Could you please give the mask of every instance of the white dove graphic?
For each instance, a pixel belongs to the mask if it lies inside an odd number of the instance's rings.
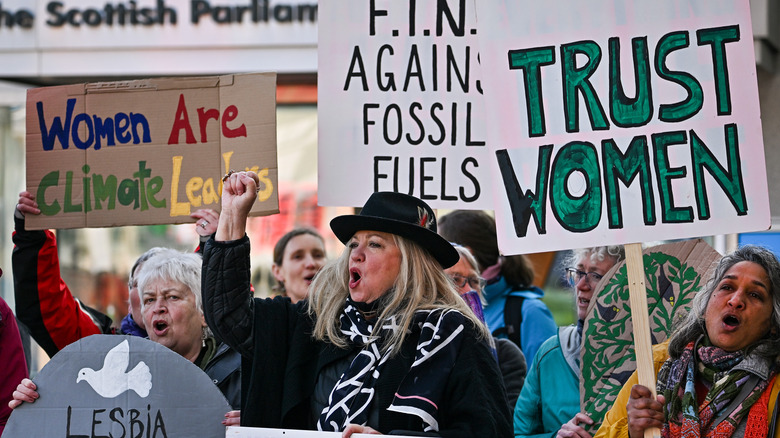
[[[107,352],[102,369],[96,370],[89,368],[82,368],[78,373],[76,382],[85,381],[91,386],[96,393],[105,398],[113,398],[129,390],[133,390],[142,398],[147,397],[152,387],[151,374],[149,368],[144,362],[140,362],[133,370],[126,372],[129,362],[129,342],[125,340]]]

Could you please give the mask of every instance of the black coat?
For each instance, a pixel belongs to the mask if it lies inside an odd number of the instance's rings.
[[[213,383],[217,386],[233,409],[237,410],[240,409],[241,395],[241,358],[239,354],[224,343],[218,343],[215,353],[208,361],[203,370],[211,379]]]
[[[249,240],[245,238],[231,242],[218,242],[211,240],[205,246],[202,278],[203,304],[207,322],[222,340],[242,354],[242,426],[299,429],[317,429],[315,416],[311,411],[311,400],[317,377],[325,366],[353,352],[311,338],[314,322],[306,313],[306,301],[294,304],[287,298],[253,299],[249,287]],[[511,417],[506,408],[506,396],[500,373],[486,341],[477,339],[478,332],[467,324],[454,367],[447,381],[447,386],[438,410],[440,435],[448,437],[512,437]],[[379,424],[367,424],[382,433],[422,435],[423,425],[419,417],[385,410],[391,403],[397,389],[414,359],[417,338],[413,335],[408,337],[400,353],[390,359],[376,385],[375,407],[379,409]]]

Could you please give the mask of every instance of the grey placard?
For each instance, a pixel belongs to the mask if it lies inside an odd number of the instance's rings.
[[[126,438],[225,437],[225,428],[221,423],[225,413],[231,409],[223,395],[206,374],[192,363],[173,351],[157,343],[134,336],[93,335],[67,346],[52,358],[34,379],[41,397],[34,403],[26,403],[15,409],[10,418],[2,437]]]

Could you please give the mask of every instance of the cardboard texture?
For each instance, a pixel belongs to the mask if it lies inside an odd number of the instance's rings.
[[[275,73],[248,74],[181,78],[162,78],[37,88],[28,90],[26,121],[27,190],[34,195],[42,211],[42,215],[28,215],[25,226],[29,229],[94,227],[189,223],[190,213],[200,208],[220,210],[221,178],[229,170],[252,170],[258,173],[261,182],[257,201],[251,212],[252,216],[273,214],[279,211],[277,187]]]
[[[212,382],[209,376],[194,364],[163,345],[136,336],[104,335],[92,335],[68,345],[54,356],[33,380],[41,397],[33,403],[25,403],[13,410],[3,434],[3,438],[24,437],[153,437],[224,437],[224,427],[221,422],[230,406],[220,391]]]
[[[637,367],[634,351],[634,341],[626,263],[624,260],[612,268],[599,283],[590,304],[584,327],[581,355],[580,395],[582,411],[591,416],[595,423],[587,428],[594,435],[607,411],[612,405],[620,389]],[[690,302],[711,275],[721,255],[700,238],[646,248],[643,252],[646,291],[651,339],[653,345],[665,341],[671,333],[673,320],[685,314],[690,307]]]

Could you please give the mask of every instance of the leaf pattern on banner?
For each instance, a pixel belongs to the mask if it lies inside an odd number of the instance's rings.
[[[589,312],[584,329],[582,355],[582,374],[580,384],[580,395],[582,410],[596,422],[586,429],[592,434],[596,432],[622,387],[636,368],[627,272],[624,262],[605,283]],[[699,249],[705,244],[705,250],[693,251],[698,257],[689,264],[676,256],[662,252],[667,245],[646,249],[643,255],[647,301],[652,344],[661,343],[669,337],[674,318],[687,312],[692,300],[715,261],[721,256],[700,239],[685,247]],[[688,254],[680,254],[685,259]]]

